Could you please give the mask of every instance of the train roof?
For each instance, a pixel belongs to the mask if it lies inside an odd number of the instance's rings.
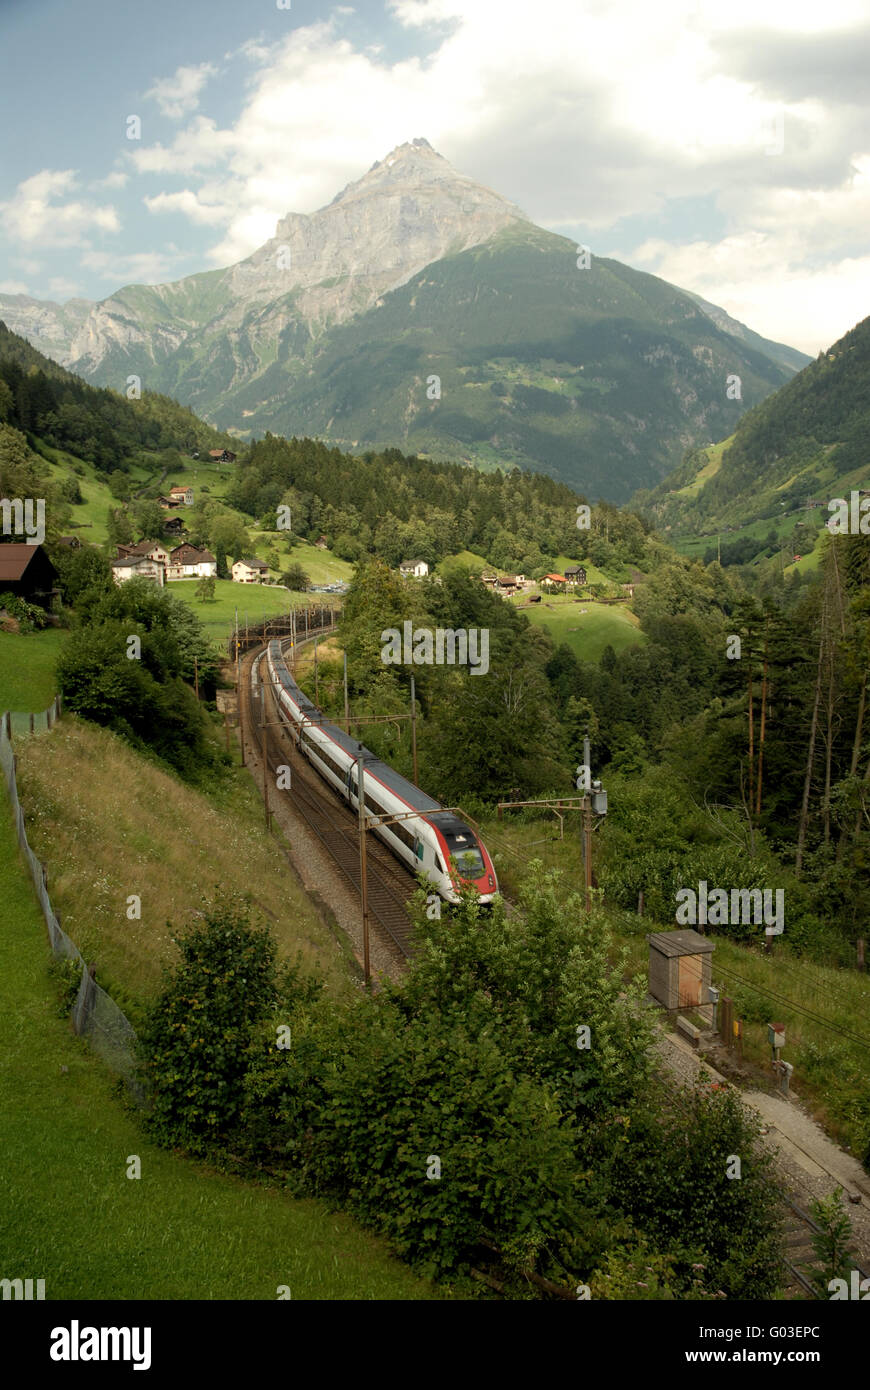
[[[290,674],[278,641],[273,638],[273,662],[280,681],[311,720],[334,740],[349,756],[356,758],[361,755],[366,759],[365,771],[374,775],[392,791],[415,809],[433,815],[438,813],[438,827],[446,834],[452,836],[468,832],[469,827],[454,814],[444,809],[442,804],[424,792],[341,728],[327,720],[321,712],[300,689]]]

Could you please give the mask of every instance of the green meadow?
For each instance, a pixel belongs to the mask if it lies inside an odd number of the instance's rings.
[[[274,1300],[284,1285],[294,1300],[427,1300],[444,1296],[389,1255],[386,1246],[347,1217],[312,1199],[293,1200],[276,1187],[254,1186],[154,1146],[117,1096],[113,1077],[59,1014],[56,989],[48,974],[49,951],[44,924],[17,851],[6,792],[0,793],[0,898],[3,904],[0,962],[0,1256],[3,1277],[45,1279],[45,1299]],[[140,1160],[141,1178],[127,1177],[133,1155]]]

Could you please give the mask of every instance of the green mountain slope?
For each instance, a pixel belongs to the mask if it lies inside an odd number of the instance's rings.
[[[593,258],[591,269],[578,269],[574,243],[531,226],[508,229],[487,244],[431,265],[368,312],[325,333],[299,361],[283,343],[271,368],[221,401],[213,416],[226,429],[242,415],[261,429],[320,435],[351,449],[395,444],[408,451],[456,457],[483,467],[520,465],[544,472],[594,495],[624,500],[645,481],[663,476],[690,444],[729,434],[741,413],[787,379],[788,370],[720,329],[681,290],[605,258]],[[741,377],[742,400],[727,399],[726,378],[733,372]],[[432,375],[440,378],[440,399],[430,399]]]
[[[759,532],[759,524],[768,523],[781,533],[799,521],[817,529],[829,517],[827,502],[866,485],[869,474],[866,446],[870,425],[870,317],[859,324],[779,390],[748,412],[740,421],[732,437],[713,448],[692,452],[658,488],[635,499],[661,528],[669,528],[675,536],[709,536],[718,530]]]

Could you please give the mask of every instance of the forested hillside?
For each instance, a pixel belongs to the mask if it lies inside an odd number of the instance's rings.
[[[51,445],[68,450],[107,473],[128,468],[131,454],[141,449],[203,449],[232,446],[232,442],[172,399],[145,390],[135,401],[106,388],[95,388],[51,361],[0,322],[0,419],[22,431],[38,435]]]
[[[869,478],[866,442],[870,432],[870,319],[864,320],[772,395],[747,412],[728,441],[711,449],[691,450],[680,466],[653,491],[637,495],[634,501],[662,526],[671,526],[678,534],[708,534],[718,528],[735,528],[759,520],[774,520],[806,508],[817,527],[829,514],[808,504],[847,495],[851,487],[865,487]]]

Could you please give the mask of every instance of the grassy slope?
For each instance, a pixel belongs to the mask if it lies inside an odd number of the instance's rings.
[[[19,789],[33,849],[47,865],[53,901],[66,929],[88,960],[97,959],[98,977],[135,996],[151,994],[159,982],[161,966],[176,957],[168,922],[181,929],[217,886],[252,896],[255,908],[271,924],[283,956],[292,957],[298,949],[307,968],[321,968],[334,989],[348,987],[340,950],[264,828],[261,803],[248,773],[238,766],[218,803],[140,758],[115,735],[69,716],[49,735],[18,741]],[[142,916],[140,921],[126,919],[126,901],[130,894],[140,895]]]
[[[601,604],[590,600],[576,600],[563,596],[555,596],[551,599],[543,598],[541,604],[521,609],[525,616],[546,629],[557,644],[566,643],[579,659],[596,662],[606,646],[611,645],[616,653],[645,640],[634,614],[626,606]]]
[[[115,1097],[110,1076],[57,1015],[54,992],[47,975],[48,948],[43,922],[17,854],[6,795],[0,796],[0,898],[3,904],[3,930],[0,934],[0,1133],[4,1157],[0,1172],[0,1259],[5,1277],[45,1278],[47,1299],[275,1299],[278,1284],[289,1285],[293,1299],[426,1299],[439,1295],[388,1255],[383,1245],[346,1218],[314,1201],[292,1201],[277,1191],[250,1186],[154,1147]],[[142,1179],[126,1179],[127,1157],[134,1154],[141,1158]]]
[[[55,664],[69,633],[58,629],[47,629],[26,635],[0,632],[0,711],[41,711],[50,704],[56,693]]]
[[[244,628],[246,617],[251,623],[262,622],[263,618],[286,612],[306,602],[305,595],[292,594],[282,587],[237,584],[230,580],[217,580],[214,600],[202,602],[196,595],[197,581],[177,581],[170,584],[167,589],[172,595],[190,604],[209,637],[226,655],[227,641],[234,626],[237,607],[240,627]],[[316,601],[320,596],[312,595],[312,601]]]

